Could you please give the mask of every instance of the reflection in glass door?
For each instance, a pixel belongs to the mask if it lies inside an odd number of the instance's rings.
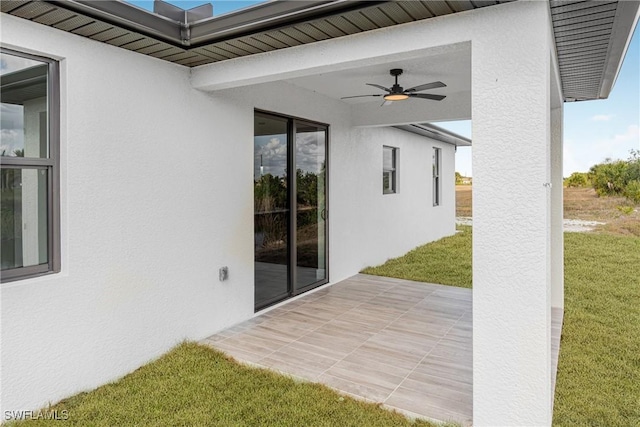
[[[289,296],[289,256],[288,245],[289,207],[287,183],[289,127],[286,119],[255,114],[254,122],[254,230],[255,274],[255,306],[265,306],[283,299]]]
[[[326,258],[325,254],[326,214],[326,128],[316,125],[297,122],[295,139],[296,183],[296,227],[295,292],[298,293],[320,281],[326,281]]]
[[[327,126],[256,111],[254,123],[254,201],[255,305],[256,310],[311,289],[328,281],[327,262]]]

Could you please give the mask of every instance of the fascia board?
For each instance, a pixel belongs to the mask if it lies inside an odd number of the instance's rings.
[[[636,1],[619,1],[614,22],[613,30],[609,44],[609,47],[599,95],[599,99],[607,99],[614,86],[618,76],[628,48],[640,16],[640,2]]]

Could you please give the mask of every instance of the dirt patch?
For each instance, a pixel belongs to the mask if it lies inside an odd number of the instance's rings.
[[[459,225],[468,226],[472,226],[472,218],[470,217],[465,217],[459,216],[457,217],[456,218],[456,224]]]
[[[589,221],[574,219],[563,219],[563,227],[565,232],[583,232],[594,231],[597,227],[602,226],[607,224],[602,222],[596,221]]]
[[[591,231],[609,234],[640,236],[640,206],[635,206],[622,197],[599,197],[592,188],[564,188],[564,203],[565,231]],[[462,223],[469,221],[472,216],[472,186],[456,186],[456,214]]]
[[[640,236],[640,206],[635,206],[623,197],[608,196],[600,198],[592,188],[564,188],[564,208],[565,218],[572,218],[589,221],[596,221],[606,223],[597,226],[595,231],[610,234]]]
[[[600,226],[606,225],[605,223],[596,221],[590,221],[571,219],[564,219],[563,223],[563,227],[565,232],[588,232],[596,230]],[[471,226],[473,222],[471,217],[456,217],[456,225]]]
[[[472,217],[472,185],[456,185],[456,217]]]

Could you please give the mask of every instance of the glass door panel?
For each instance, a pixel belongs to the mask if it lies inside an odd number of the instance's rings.
[[[327,280],[326,257],[326,145],[327,138],[326,128],[316,125],[297,122],[295,135],[296,195],[296,207],[295,230],[296,237],[295,272],[295,292]]]
[[[289,127],[287,119],[256,114],[254,120],[254,237],[255,269],[255,308],[264,307],[289,296],[289,263],[290,253],[288,244],[289,240],[289,219],[290,213],[288,191],[288,163]]]

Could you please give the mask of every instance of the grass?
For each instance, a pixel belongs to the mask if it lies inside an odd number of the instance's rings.
[[[388,260],[384,265],[364,269],[361,273],[390,277],[470,288],[472,284],[471,253],[471,227],[459,227],[459,233],[453,236],[446,237],[438,241],[416,248],[400,258]]]
[[[640,238],[600,233],[565,233],[565,314],[555,398],[554,426],[640,426]],[[399,258],[390,260],[381,266],[368,268],[362,272],[373,274],[471,288],[471,227],[460,227],[461,233],[420,247]]]
[[[194,343],[183,343],[157,360],[142,367],[118,381],[66,399],[46,410],[57,411],[58,416],[69,415],[65,425],[82,426],[175,426],[180,425],[217,426],[434,426],[426,421],[411,421],[398,413],[386,410],[377,405],[342,396],[322,385],[296,381],[269,371],[241,365],[211,348]],[[8,424],[12,426],[57,424],[61,421],[27,420]]]
[[[600,426],[640,426],[640,238],[592,234],[566,233],[565,238],[565,314],[555,399],[554,424],[565,426],[581,425]]]

